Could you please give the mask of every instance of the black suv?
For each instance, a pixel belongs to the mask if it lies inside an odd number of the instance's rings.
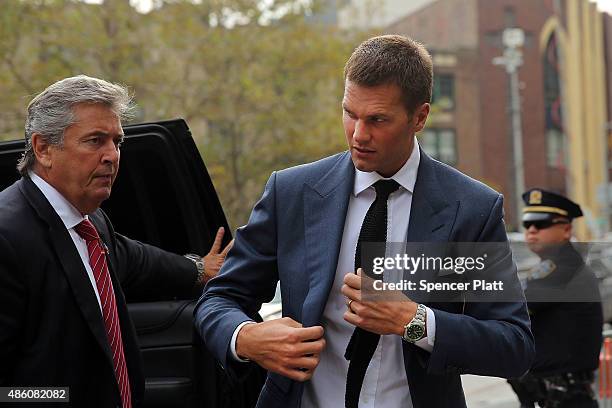
[[[205,254],[209,251],[218,226],[224,226],[226,231],[223,247],[231,239],[229,227],[212,182],[185,121],[179,120],[124,126],[125,140],[121,150],[121,167],[110,198],[102,206],[119,233],[178,254],[194,253]],[[146,382],[145,407],[253,407],[264,377],[261,371],[255,373],[246,383],[239,385],[229,384],[221,368],[207,351],[193,325],[193,308],[200,293],[193,293],[193,299],[128,298],[128,307],[136,328],[143,359]],[[9,186],[20,177],[15,166],[24,149],[24,140],[0,142],[0,191]]]

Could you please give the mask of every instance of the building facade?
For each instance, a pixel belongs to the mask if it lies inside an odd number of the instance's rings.
[[[493,59],[504,53],[503,32],[509,28],[520,28],[524,31],[523,61],[518,70],[522,127],[522,156],[525,188],[539,186],[567,195],[582,205],[586,215],[577,225],[577,236],[582,239],[598,237],[609,231],[608,167],[610,148],[603,126],[611,119],[609,68],[612,42],[608,16],[597,11],[596,6],[587,0],[438,0],[390,25],[383,32],[403,34],[423,42],[432,53],[435,68],[433,115],[428,127],[420,136],[420,143],[435,156],[504,193],[506,218],[509,229],[517,229],[516,183],[517,170],[514,160],[509,79],[504,67],[493,64]]]

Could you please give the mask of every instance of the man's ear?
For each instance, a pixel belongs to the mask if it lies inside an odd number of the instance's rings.
[[[572,235],[572,225],[571,221],[567,224],[563,225],[564,229],[563,232],[564,234],[564,238],[569,241],[571,239]]]
[[[415,133],[420,131],[424,128],[427,119],[430,112],[430,103],[424,103],[415,109],[414,115],[415,119]]]
[[[39,133],[34,133],[31,140],[33,152],[36,157],[36,161],[44,168],[48,169],[52,168],[51,146]]]

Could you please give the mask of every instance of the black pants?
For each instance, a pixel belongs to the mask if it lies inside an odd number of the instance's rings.
[[[533,396],[534,389],[527,384],[514,380],[510,380],[509,382],[514,391],[517,395],[521,404],[520,408],[535,408],[535,400]],[[579,395],[574,395],[564,400],[554,407],[558,408],[598,408],[598,402],[589,395],[581,394]],[[546,408],[548,408],[547,405],[540,405]]]

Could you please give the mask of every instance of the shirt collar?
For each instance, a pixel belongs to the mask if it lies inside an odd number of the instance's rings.
[[[397,182],[400,186],[411,193],[413,193],[420,161],[420,155],[418,142],[416,136],[414,138],[413,149],[410,156],[406,162],[391,178]],[[355,169],[356,172],[354,184],[353,193],[356,196],[371,186],[377,181],[385,178],[376,172],[365,172]]]
[[[83,215],[60,193],[56,189],[35,173],[33,171],[29,171],[29,176],[33,182],[41,191],[45,197],[49,202],[68,230],[73,228],[88,217]]]

